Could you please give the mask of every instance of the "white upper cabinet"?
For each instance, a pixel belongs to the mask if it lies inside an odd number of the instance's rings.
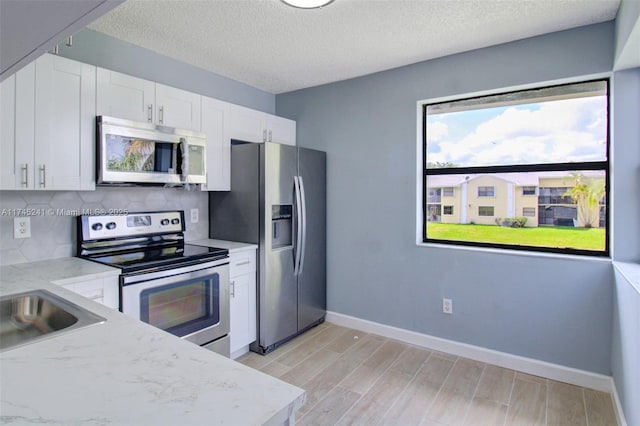
[[[202,96],[201,121],[202,132],[206,134],[206,153],[207,183],[201,186],[202,191],[226,190],[230,190],[230,138],[224,136],[224,124],[225,110],[229,104],[228,103]]]
[[[207,184],[202,185],[203,190],[230,190],[230,160],[231,140],[235,139],[254,143],[271,142],[296,145],[296,122],[291,120],[150,81],[86,64],[55,55],[46,54],[0,83],[0,150],[0,189],[67,190],[95,190],[95,116],[101,115],[204,132],[207,139]]]
[[[22,177],[21,175],[19,165],[16,158],[15,151],[17,145],[15,139],[15,102],[16,76],[12,75],[0,83],[0,150],[3,154],[0,158],[0,189],[10,189],[19,188]]]
[[[57,56],[47,54],[36,60],[35,94],[35,164],[36,170],[35,189],[72,190],[95,190],[95,143],[96,67]]]
[[[0,149],[2,153],[0,161],[0,189],[34,189],[34,171],[35,93],[35,63],[31,63],[1,83],[0,88],[1,107],[0,118]]]
[[[160,84],[156,84],[156,123],[172,127],[197,131],[201,131],[201,96],[194,93]]]
[[[267,130],[266,141],[289,145],[296,145],[296,122],[292,120],[285,118],[269,114],[267,114],[266,121],[266,128]]]
[[[155,83],[150,81],[120,73],[98,68],[97,71],[97,115],[103,115],[141,122],[153,122],[155,106]]]
[[[230,105],[225,120],[226,134],[231,138],[251,142],[272,142],[291,145],[296,145],[296,122],[291,120],[248,108],[235,105]]]
[[[197,131],[201,131],[201,95],[117,72],[104,69],[97,69],[97,115],[104,115],[141,122],[160,124],[172,127]]]
[[[225,113],[225,133],[228,138],[251,142],[264,142],[266,137],[266,113],[237,105],[228,104]]]
[[[2,173],[0,179],[0,189],[45,190],[91,190],[95,188],[94,155],[95,89],[96,76],[95,67],[64,58],[46,54],[24,68],[2,83]]]

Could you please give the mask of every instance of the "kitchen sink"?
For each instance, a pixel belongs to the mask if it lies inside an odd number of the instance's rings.
[[[101,322],[105,323],[106,319],[93,313],[46,290],[40,289],[26,292],[4,296],[0,297],[0,351],[32,343]]]

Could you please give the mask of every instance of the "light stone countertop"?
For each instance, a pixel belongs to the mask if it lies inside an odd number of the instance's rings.
[[[200,239],[202,240],[188,241],[185,243],[190,244],[211,247],[217,247],[219,248],[228,249],[230,253],[253,249],[257,249],[258,245],[256,244],[240,242],[230,241],[214,239]]]
[[[101,425],[105,424],[130,425],[167,424],[178,425],[227,424],[239,425],[282,424],[288,421],[306,400],[303,390],[188,342],[87,299],[50,282],[98,278],[113,275],[113,268],[75,258],[67,258],[0,267],[0,296],[34,289],[43,288],[107,319],[104,323],[96,324],[28,345],[0,352],[0,423],[11,424]]]

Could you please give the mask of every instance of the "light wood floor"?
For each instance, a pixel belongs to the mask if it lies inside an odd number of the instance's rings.
[[[307,402],[296,415],[298,425],[345,425],[349,424],[424,425],[615,425],[616,421],[611,398],[609,394],[525,374],[483,363],[402,343],[397,341],[327,323],[323,323],[265,356],[249,353],[241,357],[238,361],[306,390]]]

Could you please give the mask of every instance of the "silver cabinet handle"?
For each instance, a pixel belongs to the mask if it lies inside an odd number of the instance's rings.
[[[163,111],[164,107],[162,105],[159,109],[159,121],[162,125],[163,123]]]
[[[42,188],[46,188],[46,165],[41,165],[39,169],[40,173],[40,185]]]
[[[269,130],[268,134],[269,136],[268,138],[269,142],[272,142],[272,130]]]
[[[235,297],[235,281],[231,281],[230,284],[230,295],[231,297]]]
[[[241,266],[246,265],[251,263],[248,259],[247,261],[236,263],[236,266]]]
[[[28,187],[28,164],[25,164],[21,166],[21,169],[23,173],[23,179],[21,183],[25,188]]]
[[[149,104],[147,107],[148,117],[148,122],[150,122],[151,123],[153,119],[153,104]]]
[[[267,130],[265,129],[263,129],[263,142],[266,142],[267,140],[267,132],[266,134]]]

